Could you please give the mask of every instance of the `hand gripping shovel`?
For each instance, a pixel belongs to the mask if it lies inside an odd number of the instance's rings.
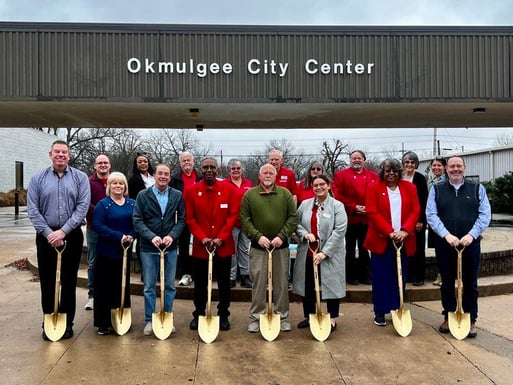
[[[152,328],[155,335],[158,339],[163,340],[167,339],[172,332],[173,326],[173,312],[165,312],[165,282],[164,259],[165,251],[168,246],[162,244],[158,247],[160,252],[160,306],[161,310],[152,314]]]
[[[206,316],[198,316],[198,332],[200,337],[203,342],[208,344],[212,342],[217,338],[220,328],[220,323],[219,316],[212,316],[211,309],[212,278],[213,264],[213,255],[216,249],[215,247],[211,250],[207,247],[205,247],[209,255],[208,266],[208,278],[207,299],[207,303]]]
[[[400,304],[399,309],[391,311],[392,319],[394,328],[400,336],[405,337],[411,333],[412,329],[412,320],[411,315],[409,310],[404,308],[403,299],[403,279],[402,275],[401,254],[401,250],[403,246],[402,242],[398,244],[394,241],[392,241],[395,249],[396,249],[397,273],[398,279],[398,284]]]
[[[66,331],[67,319],[66,313],[58,313],[60,293],[60,275],[62,259],[62,254],[66,247],[66,240],[61,248],[55,247],[57,253],[56,276],[54,296],[54,310],[52,314],[45,314],[44,319],[44,331],[49,340],[55,342],[61,339]]]
[[[459,250],[456,246],[457,256],[457,308],[455,312],[448,312],[448,321],[449,329],[451,333],[457,340],[461,340],[467,337],[470,331],[471,326],[470,313],[463,313],[462,300],[463,285],[462,282],[462,254],[465,247],[460,248]]]
[[[316,296],[316,314],[310,314],[309,317],[310,330],[315,339],[321,342],[325,341],[329,337],[331,330],[331,322],[330,315],[326,313],[322,313],[321,306],[320,291],[318,271],[318,266],[313,261],[313,266],[314,280]],[[309,248],[313,255],[313,260],[315,260],[315,257],[318,252],[320,246],[317,246],[314,251],[310,246],[309,242]]]
[[[280,314],[273,314],[272,289],[272,252],[274,251],[274,247],[271,249],[267,249],[268,255],[268,301],[267,314],[260,314],[259,326],[261,334],[267,341],[272,341],[276,339],[279,334],[280,330]]]
[[[125,294],[126,286],[127,264],[127,253],[131,243],[127,242],[121,244],[123,251],[122,278],[121,283],[121,296],[120,307],[115,309],[111,309],[111,323],[115,332],[119,335],[123,335],[127,333],[131,326],[132,319],[131,318],[131,308],[124,308]]]

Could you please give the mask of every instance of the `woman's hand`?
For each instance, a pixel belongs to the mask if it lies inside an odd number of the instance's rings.
[[[314,259],[314,264],[319,265],[326,257],[326,255],[322,252],[320,252],[316,254],[313,259]]]

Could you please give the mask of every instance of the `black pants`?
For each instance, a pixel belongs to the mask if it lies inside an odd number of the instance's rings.
[[[116,259],[108,258],[98,254],[96,262],[95,291],[94,289],[94,326],[104,328],[111,327],[111,309],[115,309],[120,307],[121,295],[122,267],[122,259]],[[130,293],[130,272],[128,271],[126,277],[126,283],[124,303],[124,308],[131,308]]]
[[[416,251],[414,255],[410,260],[408,272],[408,281],[412,282],[425,280],[425,261],[426,257],[425,252],[425,244],[426,240],[425,227],[424,225],[423,228],[419,233],[418,230],[415,234],[416,238]]]
[[[62,255],[60,278],[61,279],[60,300],[58,312],[67,314],[67,328],[73,325],[76,308],[76,292],[77,276],[82,252],[84,236],[81,229],[77,228],[69,233],[65,238],[66,243],[66,247]],[[54,310],[55,286],[56,274],[57,252],[48,242],[45,236],[38,234],[36,238],[37,257],[40,281],[41,299],[42,308],[44,314],[51,314]]]
[[[220,257],[214,254],[213,261],[213,277],[216,278],[218,286],[219,300],[217,308],[218,310],[217,314],[221,317],[228,317],[230,314],[229,310],[230,302],[230,283],[231,261],[231,255],[226,257]],[[192,315],[196,318],[200,315],[205,315],[207,301],[208,279],[208,259],[201,259],[192,257],[192,261],[194,282],[194,301],[195,309]]]
[[[191,257],[189,253],[190,247],[190,240],[191,234],[189,229],[186,224],[183,230],[179,237],[178,241],[178,245],[177,272],[177,276],[180,277],[186,274],[192,275],[192,266]]]
[[[345,238],[346,240],[346,280],[349,281],[356,280],[365,281],[370,280],[371,273],[369,252],[363,247],[363,245],[367,232],[368,226],[364,224],[357,224],[348,224]],[[358,258],[356,258],[356,246],[358,243]]]
[[[316,300],[315,285],[313,267],[313,262],[311,258],[306,258],[305,267],[305,295],[302,299],[304,318],[308,319],[310,314],[316,314]],[[339,307],[340,299],[327,299],[326,301],[328,313],[329,313],[331,318],[337,318],[339,315]],[[321,281],[321,272],[318,268],[319,276],[319,285]]]

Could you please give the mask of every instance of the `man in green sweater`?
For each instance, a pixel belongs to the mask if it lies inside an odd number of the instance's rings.
[[[266,312],[266,290],[268,271],[268,250],[273,249],[273,299],[275,312],[280,313],[280,327],[282,331],[291,331],[291,325],[288,317],[289,313],[288,283],[289,249],[288,238],[296,229],[296,206],[290,192],[286,189],[275,185],[277,170],[270,164],[265,164],[259,169],[259,185],[247,191],[242,200],[240,211],[241,228],[251,241],[250,256],[250,278],[253,283],[252,294],[252,302],[250,310],[248,331],[254,333],[259,332],[259,315]]]

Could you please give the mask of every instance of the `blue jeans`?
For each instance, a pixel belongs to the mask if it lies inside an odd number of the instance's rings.
[[[160,268],[160,252],[149,252],[141,250],[140,256],[144,277],[144,290],[143,288],[144,298],[145,322],[151,322],[153,313],[155,312],[156,304],[156,288],[157,278]],[[165,312],[172,312],[174,300],[176,295],[175,280],[177,260],[177,248],[165,252],[164,263],[165,292],[164,299],[164,308]]]
[[[240,227],[235,226],[232,231],[232,235],[234,239],[236,247],[236,253],[232,256],[231,263],[231,270],[230,279],[235,281],[237,277],[237,271],[240,267],[240,276],[249,275],[249,253],[250,241],[248,237],[242,232]]]
[[[87,227],[86,232],[87,244],[88,250],[87,248],[88,271],[88,281],[87,285],[88,289],[88,298],[93,298],[94,296],[95,273],[96,257],[97,237],[98,239],[97,233],[93,230]]]

